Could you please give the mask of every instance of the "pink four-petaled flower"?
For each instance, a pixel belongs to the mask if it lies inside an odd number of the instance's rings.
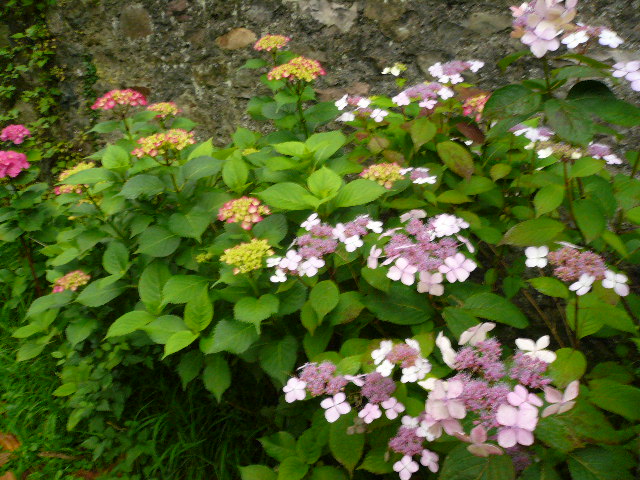
[[[470,276],[470,274],[477,266],[473,261],[467,258],[461,253],[457,253],[453,256],[449,257],[444,260],[444,264],[439,267],[440,272],[446,275],[447,280],[451,283],[458,281],[463,282]]]
[[[408,286],[412,285],[415,280],[415,275],[417,271],[417,267],[411,265],[405,258],[401,257],[396,260],[395,264],[388,270],[387,277],[395,281],[399,280],[404,284]]]
[[[551,405],[545,408],[542,413],[542,417],[546,417],[553,414],[560,414],[568,411],[577,403],[574,401],[577,397],[579,392],[579,383],[577,379],[568,385],[563,393],[551,387],[547,386],[544,387],[545,398]]]
[[[333,396],[329,398],[325,398],[320,404],[321,407],[325,409],[325,417],[329,423],[335,422],[340,416],[345,414],[351,411],[351,407],[346,401],[346,395],[342,391]]]

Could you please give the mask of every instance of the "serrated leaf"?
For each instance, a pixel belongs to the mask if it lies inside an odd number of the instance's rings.
[[[534,198],[534,205],[537,217],[553,211],[561,205],[564,199],[564,187],[560,185],[553,184],[542,187],[537,193]]]
[[[164,191],[164,184],[156,175],[143,174],[139,174],[127,180],[119,194],[121,196],[128,199],[135,199],[142,196],[147,197],[156,195]]]
[[[437,131],[437,126],[425,117],[415,119],[411,124],[409,132],[416,152],[420,147],[434,138]]]
[[[185,348],[195,341],[198,337],[200,335],[189,330],[183,330],[174,333],[167,339],[164,350],[164,358]]]
[[[339,290],[333,281],[329,280],[325,280],[318,283],[312,288],[309,297],[309,302],[317,314],[320,321],[325,317],[325,315],[335,308],[339,300]]]
[[[205,329],[211,322],[213,318],[213,305],[205,289],[190,299],[186,304],[184,312],[184,321],[188,328],[195,332],[199,332]]]
[[[640,420],[640,389],[630,385],[624,385],[614,381],[603,379],[590,381],[589,401],[602,409],[622,416],[631,421],[636,421]]]
[[[529,322],[525,316],[515,305],[505,298],[492,293],[482,292],[471,296],[465,300],[463,308],[469,313],[474,316],[498,322],[518,328],[524,328],[528,326]]]
[[[180,238],[165,228],[158,226],[151,226],[140,235],[138,253],[146,254],[155,257],[165,257],[173,253],[178,247],[180,243]]]
[[[270,294],[266,294],[257,299],[252,297],[244,297],[237,302],[234,306],[234,317],[239,321],[253,324],[258,332],[260,331],[260,325],[262,321],[270,317],[278,312],[279,304],[279,299],[274,295]]]
[[[564,229],[564,225],[559,221],[544,217],[528,220],[517,224],[507,231],[500,242],[500,244],[505,244],[524,247],[531,246],[539,246],[546,245],[553,241]]]
[[[256,194],[261,199],[268,205],[275,208],[292,211],[297,210],[302,210],[316,207],[317,202],[312,202],[313,197],[301,186],[295,183],[284,182],[272,186],[261,192]]]
[[[108,338],[125,335],[129,334],[145,326],[155,320],[157,318],[145,311],[132,311],[121,316],[112,323],[108,330],[105,338]]]
[[[86,287],[84,289],[76,299],[77,302],[89,307],[99,307],[109,302],[117,297],[127,289],[126,285],[122,282],[109,283],[100,281],[106,279],[101,279],[92,282]]]
[[[466,445],[462,444],[455,447],[446,457],[443,464],[438,478],[441,480],[511,480],[515,479],[515,472],[512,460],[508,455],[492,455],[485,458],[472,455],[467,449]]]
[[[206,278],[194,275],[176,275],[169,278],[166,282],[162,290],[162,298],[164,304],[171,303],[181,304],[186,303],[207,291],[208,282]]]
[[[112,241],[108,245],[103,256],[102,265],[107,272],[114,275],[123,275],[128,269],[129,253],[126,247],[122,242]]]
[[[347,184],[340,189],[337,195],[332,201],[336,208],[343,208],[361,205],[374,201],[387,191],[384,187],[371,180],[363,179],[357,179]]]
[[[246,351],[258,338],[258,333],[253,325],[233,320],[227,320],[223,319],[218,322],[214,329],[212,337],[206,338],[202,338],[200,342],[200,350],[207,354],[211,354],[225,351],[236,354],[240,354]]]
[[[204,212],[198,212],[193,210],[187,214],[179,213],[175,213],[170,216],[169,219],[168,225],[171,232],[181,237],[192,238],[199,240],[206,229],[212,222],[213,218],[212,214]]]
[[[198,376],[203,366],[203,356],[198,350],[192,350],[181,356],[180,361],[177,367],[177,371],[180,377],[182,385],[182,389],[185,390],[187,385]]]
[[[561,348],[555,352],[557,356],[556,360],[549,366],[548,373],[554,381],[555,385],[561,388],[566,387],[571,381],[580,379],[586,371],[587,362],[584,356],[580,351],[569,348]]]
[[[353,424],[353,419],[356,412],[352,412],[342,416],[330,426],[329,443],[330,450],[335,459],[346,468],[350,475],[358,463],[363,453],[364,447],[365,439],[363,434],[351,434],[347,433],[348,427]]]
[[[437,144],[436,149],[439,156],[447,167],[448,168],[455,173],[467,179],[471,178],[475,170],[473,158],[469,151],[464,147],[452,141],[445,141]]]
[[[138,285],[138,289],[140,297],[149,311],[155,313],[159,313],[161,309],[160,306],[162,302],[162,290],[166,282],[171,276],[168,266],[160,262],[153,262],[144,269],[140,277]]]
[[[278,341],[274,341],[262,347],[259,353],[259,362],[263,370],[283,385],[290,374],[295,364],[298,346],[295,337],[288,335]]]
[[[214,355],[206,357],[206,365],[202,376],[205,387],[214,394],[214,395],[219,403],[223,394],[228,389],[231,384],[231,373],[228,364],[222,355]]]
[[[582,109],[578,109],[574,103],[557,99],[550,99],[545,102],[544,107],[545,117],[549,125],[560,138],[572,144],[587,146],[593,137],[594,129],[593,123],[590,118],[586,115]]]
[[[403,286],[395,285],[391,285],[388,295],[376,294],[363,297],[362,302],[368,310],[372,312],[380,320],[400,325],[416,325],[424,322],[430,319],[433,314],[433,309],[423,296]]]
[[[333,198],[342,185],[342,180],[336,173],[326,167],[322,167],[321,169],[316,171],[309,176],[307,183],[310,191],[317,197],[322,199],[327,198]]]
[[[301,480],[305,476],[308,471],[309,467],[304,461],[297,457],[292,456],[287,458],[280,463],[278,474],[278,480]]]
[[[603,211],[599,204],[593,200],[583,199],[573,201],[573,209],[574,217],[578,227],[584,236],[586,241],[589,242],[599,237],[606,227],[606,219]]]
[[[241,478],[241,480],[277,480],[277,474],[271,469],[266,466],[262,465],[250,465],[243,467],[239,467]]]

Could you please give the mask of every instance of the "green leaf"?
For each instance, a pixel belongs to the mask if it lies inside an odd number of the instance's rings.
[[[311,474],[310,480],[347,480],[346,474],[342,471],[335,467],[329,466],[318,466],[320,467],[315,467]]]
[[[29,318],[46,311],[54,309],[67,305],[71,300],[75,292],[68,290],[62,292],[54,293],[37,298],[32,302],[26,314],[26,318]]]
[[[627,220],[637,225],[640,225],[640,205],[639,207],[635,207],[631,209],[624,212],[624,215]]]
[[[377,448],[370,450],[365,456],[363,461],[358,468],[358,470],[363,470],[380,475],[394,472],[392,467],[393,463],[392,461],[386,459],[387,453],[387,448],[383,447],[377,447]]]
[[[63,397],[68,396],[74,394],[77,390],[77,385],[73,381],[69,383],[65,383],[63,384],[52,392],[52,396]]]
[[[190,153],[188,159],[189,160],[204,156],[211,156],[214,151],[213,143],[212,142],[212,138],[211,138],[197,145]]]
[[[350,413],[342,416],[330,426],[329,443],[330,450],[335,459],[344,466],[351,475],[355,467],[358,463],[363,453],[365,438],[364,434],[351,434],[347,433],[348,427],[352,425],[355,412]]]
[[[449,190],[442,193],[436,197],[436,201],[443,203],[460,204],[469,202],[473,201],[468,196],[456,190]]]
[[[452,141],[445,141],[437,144],[436,147],[438,154],[446,166],[455,173],[467,179],[468,179],[473,175],[475,168],[473,158],[469,151],[464,147]]]
[[[280,462],[284,461],[287,458],[297,456],[296,442],[294,438],[289,432],[281,431],[269,436],[260,438],[259,441],[267,454],[276,460]]]
[[[540,246],[548,244],[553,240],[564,230],[564,226],[561,222],[545,217],[541,217],[516,224],[506,232],[500,243],[505,244],[524,247],[531,246]]]
[[[568,460],[569,469],[573,480],[634,480],[634,475],[628,470],[635,466],[635,462],[632,454],[620,448],[609,448],[603,447],[591,446],[570,453]]]
[[[581,177],[585,177],[593,175],[599,172],[605,168],[606,163],[604,160],[587,157],[583,157],[576,160],[574,164],[571,166],[570,173],[570,177],[574,178]]]
[[[253,58],[247,60],[239,69],[256,69],[261,68],[267,66],[267,61],[263,59],[259,58]],[[244,475],[241,480],[262,480],[264,479],[251,477],[245,479]],[[241,471],[245,468],[251,468],[249,467],[240,467]],[[267,480],[266,478],[265,476],[265,480]],[[266,468],[268,467],[263,467]]]
[[[303,478],[308,471],[309,467],[304,461],[297,457],[291,456],[282,461],[279,467],[278,476],[278,480],[299,480]]]
[[[546,213],[552,212],[562,204],[564,197],[564,187],[560,185],[553,184],[542,187],[537,193],[534,198],[534,205],[537,217],[538,217]]]
[[[169,218],[168,227],[172,233],[181,237],[194,238],[199,241],[203,233],[212,222],[214,216],[210,213],[204,212],[193,211],[186,214],[180,213],[174,213]]]
[[[266,218],[253,226],[252,233],[256,238],[262,239],[266,239],[270,245],[277,245],[280,241],[284,239],[287,233],[287,218],[281,214],[274,214],[266,217]]]
[[[307,288],[297,281],[293,286],[284,292],[279,293],[278,296],[280,302],[278,314],[280,316],[288,315],[297,311],[305,304],[307,295]]]
[[[240,192],[247,182],[249,171],[244,160],[240,157],[233,156],[225,161],[222,171],[222,177],[225,184],[233,191]]]
[[[385,271],[382,268],[372,269],[368,267],[361,268],[361,274],[362,276],[368,284],[377,289],[387,292],[391,285],[391,281],[386,275]]]
[[[202,338],[200,342],[200,350],[207,354],[211,354],[224,351],[235,354],[239,354],[243,353],[258,339],[258,335],[253,325],[233,320],[227,320],[223,319],[218,322],[215,327],[213,332],[213,336],[208,338]]]
[[[257,299],[252,297],[244,297],[237,302],[234,306],[234,315],[236,319],[242,322],[251,323],[256,327],[256,331],[260,333],[260,323],[278,312],[279,304],[279,299],[274,295],[270,294],[266,294]]]
[[[37,340],[24,343],[21,345],[16,354],[16,362],[26,361],[36,357],[43,351],[47,343],[41,340],[47,337],[42,337]]]
[[[571,381],[580,379],[586,371],[587,362],[585,357],[580,351],[569,348],[561,348],[555,352],[557,356],[556,360],[549,366],[548,373],[554,381],[555,385],[561,388],[566,387]]]
[[[445,307],[443,310],[443,317],[449,328],[456,338],[459,338],[462,333],[472,327],[478,324],[479,320],[468,312],[460,308],[454,307]]]
[[[158,226],[151,226],[140,235],[138,253],[146,254],[155,257],[165,257],[173,253],[178,247],[180,243],[180,238],[165,228]]]
[[[503,58],[497,62],[497,65],[503,73],[506,71],[507,67],[519,59],[525,56],[531,56],[532,54],[529,49],[524,49],[508,55]]]
[[[331,157],[335,153],[345,144],[347,140],[344,134],[338,130],[334,131],[317,133],[310,136],[305,142],[307,147],[312,151],[317,162],[323,162]]]
[[[92,282],[84,289],[76,299],[77,302],[89,307],[99,307],[109,302],[124,292],[127,288],[123,282],[116,282],[112,283],[104,282],[100,279]]]
[[[89,169],[83,170],[68,177],[64,180],[64,184],[69,185],[76,185],[87,184],[91,185],[103,182],[112,182],[118,178],[116,174],[104,168],[93,168]]]
[[[598,379],[590,382],[589,401],[602,409],[622,416],[631,421],[636,421],[640,420],[640,389],[630,385],[624,385],[617,382],[605,379]]]
[[[395,284],[390,287],[388,295],[379,294],[369,295],[365,296],[362,301],[366,308],[379,318],[380,320],[400,325],[414,325],[422,323],[430,319],[433,314],[433,310],[424,296],[417,293],[403,286]]]
[[[200,335],[189,330],[183,330],[174,333],[170,336],[166,342],[164,350],[164,358],[185,348],[195,341],[198,337]]]
[[[365,179],[357,179],[347,184],[339,190],[338,195],[331,201],[335,204],[336,208],[343,208],[366,204],[375,200],[388,191],[387,189],[373,181]]]
[[[141,174],[133,177],[126,182],[119,194],[121,196],[128,199],[135,199],[141,196],[148,197],[157,195],[164,191],[164,184],[158,177],[154,175]]]
[[[155,320],[157,318],[145,311],[131,311],[121,316],[112,323],[108,330],[105,338],[108,338],[125,335],[129,334],[145,326]]]
[[[176,275],[169,278],[166,282],[162,290],[162,294],[163,304],[172,303],[181,304],[186,303],[207,291],[208,282],[206,278],[194,275]]]
[[[142,328],[143,331],[145,331],[152,341],[158,344],[166,344],[169,339],[174,333],[186,330],[186,326],[180,317],[173,315],[164,315]]]
[[[87,339],[98,327],[100,323],[97,319],[91,318],[82,318],[71,321],[65,330],[66,337],[73,348],[79,343]]]
[[[160,313],[162,300],[162,291],[165,284],[171,276],[168,266],[164,263],[158,262],[153,262],[146,267],[141,274],[138,286],[139,295],[148,310],[153,313]]]
[[[331,311],[335,308],[339,300],[339,290],[333,281],[329,280],[318,282],[312,289],[309,296],[309,302],[318,315],[320,321]]]
[[[116,241],[112,241],[108,245],[103,256],[102,265],[107,272],[114,275],[124,275],[128,269],[129,263],[129,253],[126,247],[123,243]]]
[[[190,299],[186,304],[184,312],[184,321],[188,328],[195,332],[199,332],[205,329],[211,322],[213,318],[213,305],[206,291],[202,291]]]
[[[116,145],[108,145],[105,149],[101,159],[102,166],[110,170],[115,170],[121,168],[128,168],[131,164],[131,160],[128,152],[124,149]]]
[[[198,376],[203,366],[203,356],[198,350],[192,350],[181,356],[180,361],[177,367],[177,371],[180,377],[183,391],[185,390],[187,385]]]
[[[295,337],[288,335],[278,341],[273,341],[263,346],[259,353],[259,362],[263,370],[283,385],[290,374],[295,365],[297,354],[297,350],[298,346]]]
[[[510,116],[531,114],[538,110],[541,102],[541,95],[532,91],[521,85],[513,84],[498,89],[494,91],[484,107],[483,116],[501,119]]]
[[[505,298],[492,293],[485,292],[472,295],[464,301],[464,310],[477,317],[495,321],[518,328],[524,328],[528,326],[529,322],[525,316],[515,305]]]
[[[360,313],[364,308],[362,301],[362,295],[356,291],[351,291],[340,294],[337,306],[335,307],[327,317],[331,325],[337,325],[349,323],[358,317]]]
[[[322,318],[320,318],[313,308],[310,302],[306,302],[302,308],[300,314],[300,319],[302,324],[307,330],[312,336],[316,329],[322,322]]]
[[[565,284],[553,277],[539,277],[537,278],[529,279],[528,282],[538,291],[543,294],[548,296],[566,299],[569,297],[569,291]]]
[[[574,217],[578,227],[584,236],[586,241],[590,242],[599,237],[606,227],[606,219],[603,211],[599,204],[592,200],[582,199],[574,201],[573,205]]]
[[[607,325],[613,328],[630,333],[637,333],[637,328],[625,310],[612,305],[601,300],[593,291],[579,298],[578,325],[578,337],[582,338],[597,332],[603,325]],[[575,299],[573,299],[567,307],[567,319],[570,326],[575,330]]]
[[[455,447],[446,457],[443,464],[438,478],[441,480],[511,480],[515,479],[515,472],[512,460],[508,455],[490,456],[485,458],[472,455],[467,449],[466,444],[462,444]]]
[[[416,152],[420,147],[434,138],[437,131],[437,126],[426,117],[422,117],[412,121],[410,128],[410,135]]]
[[[266,466],[262,465],[251,465],[244,467],[239,467],[241,478],[241,480],[276,480],[277,476],[275,472],[271,469]]]
[[[310,428],[300,435],[296,444],[296,449],[298,457],[302,459],[309,464],[315,464],[323,453],[323,448],[328,442],[329,428],[329,424],[320,424],[322,425]]]
[[[275,208],[292,211],[297,210],[302,210],[311,208],[315,208],[319,201],[309,194],[305,188],[295,183],[284,182],[272,186],[261,192],[256,194],[261,199],[268,205]]]
[[[203,374],[203,382],[208,391],[213,393],[219,403],[224,392],[228,389],[231,384],[231,372],[226,361],[222,355],[206,356],[206,365]]]
[[[273,145],[273,148],[279,153],[290,156],[297,157],[301,157],[307,155],[309,151],[306,146],[303,142],[291,141],[293,142],[285,142]]]
[[[186,180],[194,181],[207,177],[211,177],[218,174],[222,168],[223,161],[209,156],[201,156],[192,159],[180,167],[181,176]]]
[[[120,127],[121,123],[119,120],[114,120],[110,121],[101,122],[97,123],[89,132],[104,133],[110,133],[116,130]]]
[[[545,115],[550,127],[553,129],[560,138],[572,144],[576,144],[582,146],[586,146],[593,139],[594,127],[593,123],[583,110],[576,107],[576,105],[570,102],[557,99],[550,99],[545,102],[544,109]]]
[[[492,166],[490,170],[490,175],[493,180],[496,181],[507,176],[511,172],[512,168],[511,165],[506,164],[502,163],[499,163]]]
[[[311,174],[307,181],[308,186],[311,192],[317,197],[322,199],[327,198],[332,198],[335,196],[342,185],[342,180],[336,173],[325,167],[320,169]]]

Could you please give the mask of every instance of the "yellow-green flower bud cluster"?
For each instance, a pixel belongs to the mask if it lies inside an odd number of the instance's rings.
[[[220,260],[230,265],[234,266],[233,274],[241,273],[245,273],[262,268],[266,258],[274,255],[274,251],[265,239],[259,240],[254,238],[250,242],[240,244],[225,250]]]

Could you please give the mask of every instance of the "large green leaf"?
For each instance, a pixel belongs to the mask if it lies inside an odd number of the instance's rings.
[[[162,298],[164,304],[171,303],[181,304],[186,303],[207,291],[208,282],[206,278],[194,275],[176,275],[169,278],[162,289]]]
[[[280,462],[284,461],[287,458],[298,455],[297,454],[296,442],[294,438],[289,432],[282,431],[271,435],[260,438],[259,441],[267,454],[276,460]]]
[[[202,338],[200,342],[200,349],[205,353],[210,354],[225,351],[236,354],[240,354],[246,351],[258,338],[258,333],[253,325],[233,320],[229,320],[223,319],[218,322],[214,329],[212,337],[206,338]]]
[[[157,318],[145,311],[136,310],[126,313],[114,321],[109,328],[106,335],[107,338],[125,335],[129,334],[145,326],[155,320]]]
[[[109,302],[124,292],[128,286],[123,282],[103,282],[107,279],[101,279],[90,283],[80,294],[76,299],[77,302],[89,307],[99,307]]]
[[[553,240],[564,230],[564,226],[561,222],[545,217],[527,220],[517,224],[506,232],[500,243],[505,244],[524,247],[529,246],[540,246],[548,244]]]
[[[28,318],[43,312],[61,307],[69,303],[73,297],[74,291],[66,290],[62,292],[54,293],[37,298],[32,302],[27,311],[26,316]]]
[[[336,173],[325,167],[323,167],[311,174],[307,180],[307,184],[311,192],[317,197],[322,199],[327,198],[332,198],[335,196],[342,185],[342,180]]]
[[[288,335],[277,341],[272,341],[262,347],[259,353],[259,362],[262,369],[280,383],[284,384],[287,378],[290,374],[295,364],[298,346],[295,337]]]
[[[562,348],[556,351],[557,358],[550,366],[548,372],[551,377],[554,381],[554,384],[561,388],[566,387],[571,381],[580,379],[586,371],[587,360],[580,351],[569,348]]]
[[[119,194],[121,196],[128,199],[135,199],[142,196],[147,197],[156,195],[164,191],[164,183],[156,175],[144,174],[140,174],[133,177],[126,182]]]
[[[467,449],[467,445],[461,443],[451,451],[446,457],[443,464],[438,478],[441,480],[511,480],[515,479],[515,472],[512,460],[508,455],[490,456],[485,458],[472,455]]]
[[[184,321],[188,328],[195,332],[199,332],[205,329],[211,322],[213,318],[213,305],[205,289],[198,294],[193,296],[186,304],[184,312]]]
[[[180,238],[165,228],[160,226],[151,226],[140,235],[138,253],[146,254],[155,257],[165,257],[173,253],[178,247],[180,243]]]
[[[507,299],[501,296],[491,293],[486,292],[473,295],[466,299],[464,303],[464,310],[474,316],[506,324],[518,328],[524,328],[528,326],[528,321],[524,314],[512,303]]]
[[[550,99],[545,102],[544,109],[546,119],[549,125],[556,133],[560,138],[570,143],[585,146],[592,140],[594,131],[594,125],[588,115],[585,115],[585,111],[574,104],[570,102],[557,99]]]
[[[201,178],[209,177],[218,174],[222,167],[222,161],[209,156],[201,156],[192,159],[182,166],[180,168],[182,176],[185,180],[197,180]]]
[[[538,217],[546,213],[552,212],[562,204],[564,197],[564,187],[556,184],[552,184],[550,185],[546,185],[537,192],[534,198],[534,205],[536,213]]]
[[[244,467],[239,467],[241,478],[241,480],[277,480],[277,474],[271,469],[266,466],[262,465],[249,465]]]
[[[438,154],[446,166],[455,173],[469,180],[475,171],[475,169],[473,158],[470,152],[464,147],[453,141],[445,141],[437,144],[436,147]]]
[[[102,265],[107,272],[114,275],[124,275],[128,269],[129,253],[126,247],[123,243],[116,241],[111,241],[108,245],[103,256]]]
[[[333,281],[329,280],[318,282],[312,289],[309,296],[309,302],[317,314],[320,321],[331,311],[335,308],[339,300],[339,292],[338,288]]]
[[[174,333],[167,339],[164,350],[164,358],[185,348],[195,341],[199,335],[189,330],[183,330]]]
[[[631,453],[619,447],[603,447],[591,446],[570,453],[568,462],[572,480],[633,480],[634,476],[629,470],[634,467],[636,463]]]
[[[636,421],[640,420],[640,389],[630,385],[624,385],[617,382],[605,379],[598,379],[590,382],[589,400],[596,405],[604,410],[618,414],[626,418],[631,421]]]
[[[430,319],[433,314],[433,309],[425,297],[403,286],[395,284],[391,286],[387,295],[375,293],[365,296],[362,301],[366,308],[379,318],[380,320],[400,325],[413,325],[422,323]]]
[[[203,382],[208,391],[213,393],[218,401],[219,402],[223,393],[231,386],[231,371],[226,361],[222,355],[218,354],[219,355],[211,355],[206,357],[205,362],[206,366],[203,372]]]
[[[153,262],[144,269],[139,279],[138,289],[140,297],[149,311],[153,313],[158,313],[161,311],[162,297],[162,290],[166,282],[171,276],[168,266],[164,263],[158,262]]]
[[[586,241],[590,242],[599,237],[606,227],[606,218],[604,213],[598,202],[586,199],[576,200],[573,204],[573,211],[575,220]]]
[[[252,297],[244,297],[237,302],[234,306],[234,315],[237,320],[253,324],[258,332],[260,332],[260,325],[262,321],[270,317],[278,312],[279,304],[279,299],[274,295],[270,294],[266,294],[257,299]]]
[[[329,443],[330,450],[335,459],[347,469],[351,474],[358,463],[363,453],[365,441],[365,436],[362,434],[348,434],[348,427],[353,425],[353,420],[355,416],[355,411],[342,416],[330,426]]]
[[[171,232],[181,237],[192,238],[199,240],[201,236],[209,225],[212,223],[213,217],[211,213],[193,210],[185,214],[177,212],[171,215],[169,219],[168,226]]]
[[[437,131],[437,126],[426,117],[421,117],[413,121],[410,126],[410,135],[416,151],[423,145],[433,139]]]
[[[305,476],[309,469],[309,465],[299,458],[294,456],[286,458],[284,461],[282,461],[279,467],[278,480],[301,480]]]
[[[366,204],[375,200],[387,191],[384,187],[371,180],[363,179],[357,179],[347,184],[340,189],[337,196],[332,201],[336,208],[343,208]]]
[[[542,98],[540,94],[536,93],[521,85],[515,84],[502,87],[494,91],[484,107],[483,115],[489,118],[495,118],[500,119],[511,116],[520,115],[524,116],[536,112],[540,104]]]
[[[120,168],[128,168],[131,164],[131,158],[128,152],[120,146],[114,145],[108,145],[105,149],[101,159],[102,166],[113,171]]]
[[[319,201],[312,196],[308,191],[298,184],[286,182],[273,185],[262,192],[255,194],[268,205],[275,208],[292,211],[297,210],[304,210],[316,207]]]

